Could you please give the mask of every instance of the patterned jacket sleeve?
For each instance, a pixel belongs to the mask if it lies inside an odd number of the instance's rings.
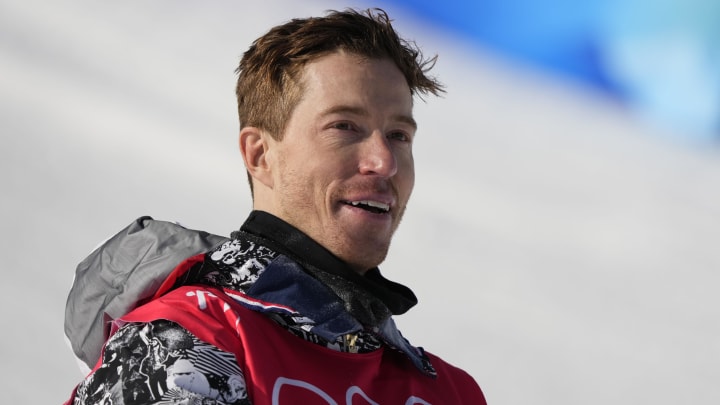
[[[108,341],[103,354],[102,365],[78,386],[73,405],[98,405],[188,403],[250,405],[243,375],[233,355],[198,339],[178,324],[163,319],[147,323],[131,323],[124,326]]]

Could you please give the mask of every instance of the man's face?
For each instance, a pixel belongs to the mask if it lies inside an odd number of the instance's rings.
[[[301,230],[360,272],[376,266],[385,259],[393,233],[399,224],[414,185],[414,169],[412,143],[416,128],[412,115],[412,95],[405,78],[390,59],[368,59],[345,53],[337,52],[320,58],[306,65],[302,76],[303,96],[291,115],[281,142],[271,141],[268,158],[272,163],[272,184],[273,213]]]

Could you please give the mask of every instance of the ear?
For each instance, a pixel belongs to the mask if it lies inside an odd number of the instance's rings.
[[[273,183],[271,161],[268,157],[270,151],[269,148],[271,140],[269,134],[255,127],[245,127],[241,129],[239,136],[239,147],[247,170],[254,182],[260,182],[269,188],[273,188]]]

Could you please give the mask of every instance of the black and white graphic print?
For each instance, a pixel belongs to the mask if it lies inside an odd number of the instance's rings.
[[[246,239],[241,238],[228,241],[207,255],[216,270],[208,273],[203,276],[205,283],[218,287],[244,292],[253,284],[271,261],[279,255],[267,247]],[[279,314],[270,314],[271,318],[287,330],[300,338],[336,351],[347,352],[367,353],[379,349],[382,345],[381,340],[373,333],[369,331],[361,331],[350,339],[344,336],[339,337],[334,341],[329,341],[311,332],[313,321],[305,319],[298,319],[290,315]]]
[[[233,355],[201,341],[173,322],[159,320],[145,324],[126,324],[108,342],[104,354],[102,367],[84,381],[78,388],[74,404],[110,405],[153,404],[249,405],[244,378]]]
[[[214,265],[217,270],[209,273],[204,276],[206,282],[238,291],[246,291],[248,287],[254,283],[265,268],[278,254],[272,250],[245,239],[234,239],[224,243],[212,252],[208,253],[207,257]]]

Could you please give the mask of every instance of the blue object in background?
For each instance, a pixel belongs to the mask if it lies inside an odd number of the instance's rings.
[[[720,139],[720,0],[588,0],[581,2],[566,0],[484,0],[474,1],[452,0],[440,2],[429,0],[385,0],[390,3],[398,4],[473,40],[483,47],[522,63],[526,63],[556,74],[583,81],[624,102],[630,108],[657,125],[690,140]]]

